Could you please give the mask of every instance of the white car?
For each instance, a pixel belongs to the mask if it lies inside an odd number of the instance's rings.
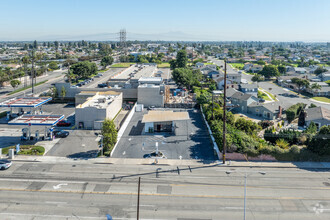
[[[8,160],[4,159],[1,159],[0,162],[0,169],[3,170],[8,169],[12,164],[12,162]]]

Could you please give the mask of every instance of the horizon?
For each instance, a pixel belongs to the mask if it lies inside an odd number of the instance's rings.
[[[75,0],[66,1],[62,0],[45,2],[37,0],[27,2],[22,0],[14,0],[2,2],[3,8],[8,8],[0,14],[0,25],[4,31],[0,35],[0,41],[77,41],[81,40],[94,41],[114,41],[119,40],[118,31],[123,28],[127,28],[127,41],[188,41],[227,42],[244,41],[277,42],[310,42],[321,43],[330,41],[330,30],[325,28],[330,20],[330,2],[325,0],[297,0],[287,1],[283,0],[271,1],[252,0],[248,1],[239,0],[231,1],[221,1],[211,0],[200,2],[196,0],[187,2],[170,0],[162,3],[145,0],[138,2],[130,0],[125,3],[99,0],[92,3],[86,0],[79,1]]]

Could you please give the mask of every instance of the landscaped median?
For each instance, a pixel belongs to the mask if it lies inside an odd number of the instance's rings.
[[[317,101],[328,103],[330,103],[330,99],[326,97],[313,97],[312,99],[316,100]]]
[[[16,154],[23,155],[43,155],[45,151],[45,148],[41,146],[29,145],[21,145],[20,147],[20,151]],[[11,147],[2,148],[2,154],[8,154],[9,150],[10,149],[14,149],[16,153],[16,146],[9,146]]]
[[[13,91],[7,94],[10,95],[26,90],[32,88],[32,84],[31,86],[24,87]],[[35,87],[42,84],[46,83],[48,80],[45,80],[41,82],[35,84],[34,87]]]

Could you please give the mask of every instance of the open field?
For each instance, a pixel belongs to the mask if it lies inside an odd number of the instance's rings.
[[[165,63],[158,64],[157,67],[160,68],[170,68],[170,64],[167,62],[163,62]]]

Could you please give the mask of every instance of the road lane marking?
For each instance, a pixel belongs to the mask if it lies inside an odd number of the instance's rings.
[[[84,193],[85,194],[97,194],[118,195],[138,196],[138,193],[132,192],[131,193],[127,192],[96,192],[92,191],[88,192],[84,191],[74,191],[52,190],[45,190],[23,189],[16,189],[4,188],[0,188],[0,191],[25,192],[58,193],[63,193],[80,194]],[[175,197],[196,198],[204,198],[237,199],[242,199],[245,197],[243,196],[232,196],[210,195],[197,195],[175,194],[169,194],[149,193],[140,193],[141,196],[149,196],[170,197]],[[271,200],[321,200],[330,201],[330,199],[328,198],[315,198],[295,197],[284,197],[278,196],[280,197],[264,196],[265,197],[259,196],[248,196],[246,197],[250,199]]]
[[[65,183],[64,184],[60,184],[53,186],[53,189],[59,189],[63,186],[67,186],[69,184]]]

